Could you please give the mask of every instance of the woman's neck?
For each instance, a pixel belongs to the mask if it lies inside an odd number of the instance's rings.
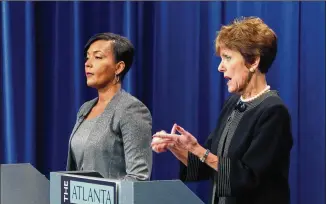
[[[255,98],[255,96],[260,95],[264,92],[267,91],[268,88],[265,76],[264,74],[258,74],[258,73],[253,76],[245,89],[241,94],[241,99],[246,100],[251,98]]]
[[[98,104],[100,104],[107,105],[111,100],[116,93],[121,90],[121,85],[119,82],[118,84],[110,85],[100,89],[98,89]]]

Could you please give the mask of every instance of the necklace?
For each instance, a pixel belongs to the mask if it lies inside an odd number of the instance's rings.
[[[242,95],[240,98],[240,100],[243,102],[248,102],[252,101],[260,96],[266,92],[268,92],[270,90],[270,86],[268,85],[267,84],[266,88],[261,91],[261,92],[254,96],[246,99],[244,99]]]

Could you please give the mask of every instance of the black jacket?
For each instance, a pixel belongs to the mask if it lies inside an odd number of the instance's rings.
[[[226,204],[290,204],[290,193],[288,181],[288,176],[290,161],[290,153],[293,143],[291,129],[291,121],[290,116],[286,107],[278,96],[269,96],[257,106],[245,112],[238,125],[235,131],[228,150],[228,156],[224,158],[219,156],[219,170],[228,164],[229,172],[228,177],[220,175],[222,171],[216,171],[204,163],[201,163],[198,158],[190,153],[188,156],[188,167],[181,164],[180,178],[184,181],[195,181],[207,179],[220,179],[220,182],[227,183],[230,187],[229,193],[222,195],[216,194],[215,204],[218,204],[218,197],[233,197],[226,200]],[[211,133],[206,142],[205,147],[211,150],[215,156],[217,153],[217,147],[223,130],[226,124],[228,118],[239,100],[239,96],[232,96],[227,100],[222,109],[216,129]]]

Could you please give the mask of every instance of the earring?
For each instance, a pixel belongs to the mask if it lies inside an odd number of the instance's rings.
[[[116,83],[115,81],[116,85],[120,80],[120,77],[117,75],[115,75],[115,77]]]
[[[255,69],[254,68],[250,68],[249,71],[253,73],[255,72]]]

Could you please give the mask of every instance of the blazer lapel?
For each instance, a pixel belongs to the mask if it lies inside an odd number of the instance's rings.
[[[107,105],[104,110],[100,117],[99,117],[94,125],[94,126],[90,132],[89,137],[88,135],[87,141],[84,147],[82,155],[83,155],[85,161],[86,159],[87,161],[87,157],[88,156],[84,157],[85,151],[86,148],[87,150],[87,146],[93,143],[96,143],[101,136],[105,135],[105,133],[107,130],[107,128],[103,128],[103,127],[107,127],[109,125],[108,121],[112,121],[111,120],[119,102],[122,97],[122,92],[124,92],[122,89],[116,93],[111,100]]]
[[[84,105],[78,113],[77,116],[77,120],[74,127],[69,139],[68,145],[69,145],[68,157],[67,166],[67,170],[76,170],[75,167],[72,166],[71,155],[71,141],[73,136],[81,124],[84,120],[87,115],[97,102],[98,98],[96,98],[92,100]]]
[[[91,110],[95,105],[98,100],[98,98],[96,98],[92,100],[88,103],[84,105],[86,106],[82,108],[77,115],[77,119],[76,123],[74,127],[71,135],[70,138],[71,139],[74,134],[86,117]]]

